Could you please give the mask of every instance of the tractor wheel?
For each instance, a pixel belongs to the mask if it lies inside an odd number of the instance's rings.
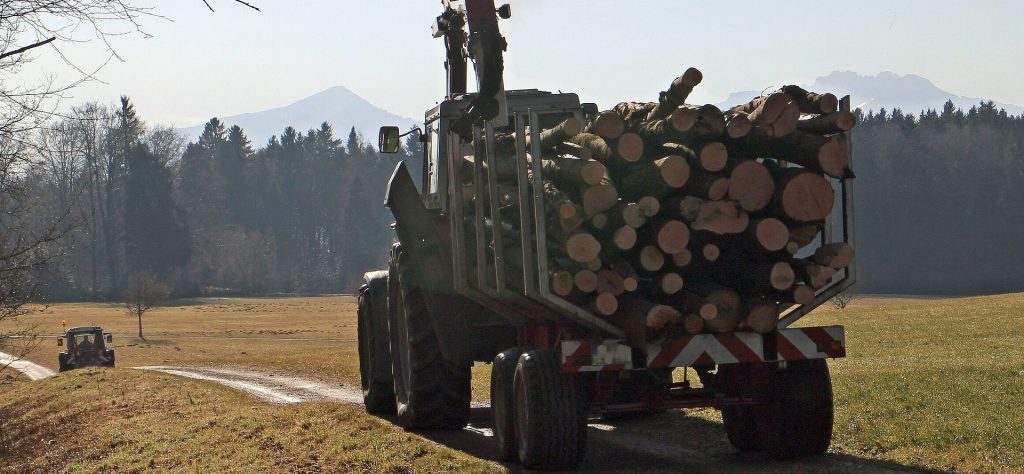
[[[394,393],[387,319],[386,276],[385,272],[378,272],[383,275],[375,275],[359,293],[357,315],[357,329],[360,370],[360,379],[365,410],[371,414],[394,414],[396,410]]]
[[[758,420],[758,413],[763,408],[759,405],[741,405],[739,406],[726,406],[721,409],[723,424],[728,439],[735,448],[744,452],[749,452],[761,450]],[[751,371],[742,372],[744,368],[737,364],[719,365],[718,370],[718,378],[729,380],[731,384],[736,385],[731,381]]]
[[[834,416],[831,383],[826,359],[807,360],[788,362],[787,367],[773,372],[766,403],[758,407],[751,407],[757,415],[761,447],[772,457],[782,459],[825,453],[830,443]]]
[[[499,453],[498,459],[502,461],[515,461],[517,454],[515,436],[513,412],[513,382],[518,361],[524,350],[520,348],[511,348],[497,355],[492,364],[490,388],[491,398],[491,407],[494,420],[493,430]]]
[[[586,441],[586,410],[571,376],[561,372],[554,354],[550,351],[536,349],[525,352],[519,359],[514,376],[514,410],[513,414],[519,462],[529,469],[546,470],[565,470],[577,468],[583,457]]]
[[[443,357],[436,337],[423,290],[418,285],[412,259],[400,247],[393,250],[392,266],[389,281],[389,309],[394,387],[399,425],[410,430],[445,429],[460,429],[465,426],[470,414],[470,366],[458,366],[447,361]]]
[[[107,353],[109,360],[108,362],[104,362],[104,366],[113,368],[114,366],[115,368],[115,355],[113,350],[108,350]]]
[[[59,372],[64,372],[70,369],[69,368],[67,362],[67,353],[58,353]]]

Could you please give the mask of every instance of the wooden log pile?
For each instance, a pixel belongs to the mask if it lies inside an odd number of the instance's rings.
[[[789,86],[723,111],[712,105],[688,104],[688,94],[703,80],[700,72],[692,67],[670,83],[655,103],[622,102],[581,122],[573,117],[540,132],[550,257],[550,289],[554,293],[622,328],[632,342],[640,343],[674,335],[743,330],[764,333],[774,331],[781,310],[793,304],[804,304],[853,260],[853,249],[846,243],[835,243],[799,252],[815,243],[835,200],[831,179],[852,178],[845,135],[856,123],[853,114],[838,110],[837,97]]]

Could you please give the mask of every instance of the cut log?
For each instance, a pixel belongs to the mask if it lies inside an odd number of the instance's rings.
[[[565,241],[564,247],[567,255],[574,261],[584,263],[594,260],[601,251],[601,244],[592,234],[578,230],[571,233]]]
[[[594,297],[589,307],[590,310],[596,314],[607,317],[614,315],[618,309],[619,305],[617,297],[613,294],[605,292],[599,292],[596,297]]]
[[[639,204],[619,202],[613,208],[606,211],[608,225],[617,228],[623,226],[629,226],[635,228],[639,228],[647,222],[647,218],[644,214],[643,210]]]
[[[660,330],[669,325],[677,323],[682,317],[682,313],[668,305],[656,304],[649,309],[646,314],[645,321],[647,328],[654,330]]]
[[[739,156],[773,158],[796,164],[809,169],[825,173],[838,179],[854,177],[849,167],[849,158],[844,135],[825,137],[797,130],[780,139],[765,137],[761,134],[752,132],[743,138],[730,142],[730,153]]]
[[[613,111],[622,117],[625,123],[626,129],[635,129],[641,123],[646,121],[649,114],[658,104],[654,102],[623,102],[613,106]]]
[[[551,291],[560,296],[568,296],[573,293],[575,287],[573,275],[570,271],[563,270],[552,272],[551,279]]]
[[[581,132],[582,127],[580,121],[574,117],[570,117],[561,123],[549,129],[544,130],[540,132],[540,145],[542,149],[554,148],[559,143],[565,141]],[[531,134],[526,135],[526,143],[528,147],[531,145]]]
[[[581,159],[588,160],[593,159],[593,154],[590,149],[574,143],[568,142],[561,142],[555,145],[556,152],[562,155],[574,156]]]
[[[822,246],[815,251],[814,258],[815,262],[838,270],[849,266],[852,262],[854,255],[854,249],[850,244],[843,242],[839,243],[831,243]]]
[[[622,251],[629,250],[635,247],[638,237],[636,229],[630,226],[625,225],[614,229],[610,237],[610,241],[614,249]]]
[[[798,122],[800,117],[800,112],[798,107],[794,102],[790,102],[776,121],[770,125],[772,133],[775,137],[783,137],[788,135],[797,129]]]
[[[593,228],[597,230],[603,230],[607,227],[608,223],[608,215],[605,213],[598,213],[592,217],[590,221]]]
[[[704,199],[717,200],[721,200],[727,195],[730,185],[729,178],[715,174],[710,173],[691,167],[690,177],[682,188],[687,194]]]
[[[797,245],[797,250],[813,243],[821,232],[822,226],[820,223],[812,223],[792,227],[789,231],[790,235],[790,242],[791,242]],[[797,253],[794,251],[790,253]]]
[[[710,172],[715,172],[723,170],[726,166],[728,161],[728,154],[726,146],[720,142],[711,142],[701,146],[698,154],[699,162],[703,169]]]
[[[603,261],[599,257],[589,261],[585,265],[586,269],[595,272],[599,271],[603,266]]]
[[[801,113],[818,114],[827,114],[837,111],[838,107],[838,100],[836,96],[830,93],[820,94],[810,92],[796,85],[788,85],[781,88],[782,92],[791,98],[798,106]]]
[[[634,267],[622,257],[617,257],[609,260],[609,267],[623,277],[623,286],[627,292],[637,291],[639,284],[639,277]]]
[[[618,188],[622,196],[627,199],[638,199],[645,196],[663,197],[675,189],[681,188],[687,181],[690,175],[690,166],[682,156],[671,155],[649,163],[640,164],[628,170],[623,172],[618,182]]]
[[[745,231],[749,225],[749,216],[733,201],[708,201],[702,203],[696,217],[690,224],[693,231],[707,231],[718,235],[735,234]]]
[[[666,200],[665,207],[669,214],[677,215],[687,222],[694,222],[698,217],[702,204],[707,201],[694,196],[676,196]]]
[[[690,229],[685,223],[679,220],[671,219],[662,219],[653,223],[654,239],[655,245],[663,252],[670,255],[674,254],[686,249],[690,238]]]
[[[717,315],[713,318],[706,320],[705,326],[716,332],[728,332],[734,330],[739,323],[742,310],[742,301],[738,293],[728,288],[720,287],[707,292],[704,296],[707,302],[713,304],[717,310]]]
[[[685,132],[692,130],[696,125],[700,117],[701,106],[683,104],[671,113],[667,120],[676,131]]]
[[[718,309],[714,303],[707,301],[704,297],[690,291],[682,291],[665,300],[669,304],[685,313],[690,313],[695,314],[705,321],[713,319],[718,316]]]
[[[761,210],[770,203],[775,189],[775,183],[768,169],[759,162],[752,160],[743,160],[733,167],[729,177],[729,184],[728,195],[730,199],[738,202],[743,210],[750,212]]]
[[[703,318],[701,318],[698,314],[690,313],[683,318],[683,327],[685,332],[692,335],[701,333],[704,328],[705,323]]]
[[[830,266],[821,265],[805,259],[794,259],[792,263],[800,279],[806,284],[816,290],[824,287],[838,271]]]
[[[673,272],[667,272],[662,274],[658,280],[658,288],[661,294],[668,295],[674,295],[683,289],[685,282],[680,274]]]
[[[652,196],[642,196],[637,202],[643,216],[648,218],[657,215],[661,209],[661,202],[656,198]]]
[[[805,285],[796,285],[793,287],[784,291],[777,291],[773,293],[776,299],[782,303],[793,304],[808,304],[814,301],[815,295],[815,290],[809,286]]]
[[[582,269],[573,274],[573,283],[576,289],[583,293],[591,293],[597,290],[598,284],[598,277],[595,272],[587,269]]]
[[[710,262],[714,262],[718,260],[721,254],[721,250],[719,246],[711,243],[707,243],[700,247],[701,255],[705,261]]]
[[[610,184],[601,184],[594,186],[585,186],[581,193],[584,218],[591,218],[595,215],[606,211],[615,206],[618,201],[618,192],[616,188]]]
[[[605,111],[598,114],[595,118],[592,124],[588,129],[589,132],[597,134],[607,140],[613,140],[619,138],[625,130],[625,123],[622,117],[617,113],[613,111]]]
[[[642,158],[644,150],[644,142],[640,135],[631,132],[624,133],[614,141],[614,148],[617,154],[625,161],[634,163],[639,161]]]
[[[702,73],[695,68],[688,68],[682,75],[673,80],[668,89],[662,92],[659,97],[659,102],[646,118],[647,121],[665,119],[671,112],[684,103],[694,87],[702,81]]]
[[[638,261],[642,269],[649,272],[654,272],[659,270],[665,265],[665,254],[655,245],[646,245],[640,249],[638,256]]]
[[[731,113],[740,112],[748,113],[748,118],[753,125],[758,126],[768,126],[772,124],[782,116],[789,103],[793,100],[785,94],[780,92],[776,92],[765,96],[758,97],[746,104],[734,107],[728,111]]]
[[[756,244],[758,248],[771,252],[775,252],[784,249],[790,241],[790,232],[783,222],[775,218],[764,218],[753,221],[750,225],[747,233],[751,240]]]
[[[834,191],[830,183],[819,174],[809,170],[789,168],[781,170],[776,177],[776,193],[774,199],[774,207],[777,214],[801,223],[819,221],[828,216],[834,204]]]
[[[550,179],[561,189],[575,189],[582,185],[594,186],[602,183],[606,176],[607,170],[605,166],[596,160],[585,160],[574,158],[551,158],[542,160],[542,173],[544,177]]]
[[[674,265],[680,268],[688,266],[691,262],[693,258],[692,253],[689,249],[685,249],[677,253],[671,255],[671,259]]]
[[[597,286],[597,291],[603,293],[610,293],[616,296],[621,295],[626,292],[623,277],[617,272],[611,269],[602,269],[597,272],[598,283]]]
[[[726,114],[726,133],[729,138],[739,138],[747,135],[750,131],[753,125],[750,121],[747,113],[736,111]]]
[[[760,334],[766,334],[771,332],[776,329],[778,321],[779,310],[776,304],[763,297],[758,297],[747,301],[745,311],[744,326]]]
[[[590,133],[579,133],[571,138],[571,142],[587,148],[591,151],[594,160],[598,161],[605,165],[609,170],[616,170],[628,166],[639,159],[628,160],[618,154],[612,146],[599,135]],[[626,139],[628,144],[630,139]]]
[[[853,128],[856,124],[856,119],[855,115],[847,111],[838,111],[833,113],[820,115],[806,114],[801,116],[797,125],[797,129],[804,132],[822,135],[827,135],[844,132]]]
[[[545,206],[548,211],[549,215],[554,216],[557,223],[557,229],[558,233],[566,233],[579,228],[584,223],[584,216],[583,209],[574,202],[564,193],[555,187],[553,183],[548,182],[544,182],[543,186],[543,190],[545,197]]]

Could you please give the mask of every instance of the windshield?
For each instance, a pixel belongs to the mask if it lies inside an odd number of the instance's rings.
[[[81,333],[72,335],[72,342],[73,346],[81,350],[87,350],[95,348],[102,348],[103,344],[103,340],[101,335],[96,333]]]

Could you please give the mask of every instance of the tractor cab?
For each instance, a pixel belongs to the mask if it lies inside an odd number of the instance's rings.
[[[101,327],[75,327],[67,330],[64,336],[58,337],[57,346],[65,346],[65,350],[58,354],[59,370],[62,372],[83,366],[102,366],[113,367],[115,358],[113,349],[106,348],[106,343],[113,342],[111,333],[103,331]]]

